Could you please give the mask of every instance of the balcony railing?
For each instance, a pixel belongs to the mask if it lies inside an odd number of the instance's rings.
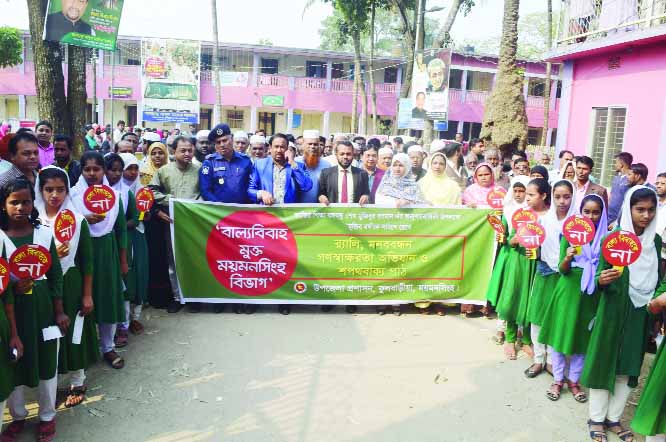
[[[561,21],[559,26],[558,45],[565,45],[603,38],[618,32],[625,32],[645,29],[661,25],[666,23],[666,0],[605,0],[601,2],[597,0],[562,0],[562,8]]]

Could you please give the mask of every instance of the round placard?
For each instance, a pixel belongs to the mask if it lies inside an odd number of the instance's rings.
[[[155,202],[155,198],[154,194],[151,189],[146,187],[142,187],[137,193],[135,198],[136,200],[136,207],[139,212],[146,212],[150,211]]]
[[[84,194],[84,206],[94,214],[105,214],[113,207],[116,201],[115,192],[109,187],[105,185],[95,185],[88,187]]]
[[[10,266],[8,262],[4,258],[0,258],[0,297],[4,293],[10,281]]]
[[[585,245],[590,243],[594,240],[596,229],[593,222],[589,218],[579,215],[572,215],[563,222],[563,235],[571,245],[576,247]]]
[[[530,223],[536,223],[538,216],[533,210],[526,208],[518,210],[513,214],[511,221],[513,229],[517,231],[521,227],[525,224]]]
[[[607,236],[604,240],[602,246],[602,254],[606,261],[613,266],[624,267],[631,265],[638,259],[642,251],[642,245],[639,238],[633,233],[626,231],[615,231]]]
[[[25,245],[16,249],[10,258],[10,269],[12,274],[19,279],[30,279],[35,280],[39,279],[47,273],[51,266],[51,256],[49,251],[41,245]]]
[[[504,205],[504,199],[507,193],[505,189],[499,186],[495,186],[488,194],[487,197],[487,201],[488,205],[494,209],[502,209]]]
[[[536,223],[527,223],[518,229],[516,234],[520,245],[527,249],[535,249],[541,246],[545,240],[546,236],[546,232],[542,226]]]
[[[53,229],[56,240],[62,243],[68,242],[73,238],[76,231],[76,219],[74,214],[70,209],[65,209],[58,214],[55,220]]]
[[[505,229],[503,223],[502,223],[500,218],[495,215],[490,214],[487,216],[487,220],[491,226],[496,232],[500,234],[504,234],[505,233]]]

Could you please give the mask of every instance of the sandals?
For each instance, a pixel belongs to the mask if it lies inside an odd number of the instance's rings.
[[[18,437],[23,431],[25,427],[25,420],[17,420],[19,421],[14,421],[10,423],[0,435],[0,442],[16,442]]]
[[[594,442],[607,442],[607,437],[605,431],[605,426],[603,422],[595,422],[588,419],[588,428],[590,439]],[[601,430],[593,430],[592,427],[601,427]]]
[[[144,333],[144,328],[142,324],[138,321],[133,319],[130,323],[129,328],[130,332],[135,335],[140,335]]]
[[[70,387],[68,395],[65,401],[65,408],[71,408],[80,405],[85,399],[85,395],[87,390],[86,386],[81,386],[79,387]]]
[[[517,359],[517,355],[515,345],[515,343],[510,343],[506,342],[505,344],[504,342],[504,351],[505,355],[508,360],[515,360]]]
[[[125,366],[125,362],[115,351],[111,351],[103,354],[103,358],[109,365],[111,367],[115,369],[121,369]]]
[[[544,370],[543,364],[538,363],[534,363],[524,371],[525,376],[528,378],[534,378],[541,374]]]
[[[546,392],[546,396],[552,401],[558,401],[561,396],[561,391],[563,387],[564,383],[562,382],[556,382],[551,385],[550,389]]]
[[[48,422],[40,421],[37,432],[38,433],[37,438],[37,442],[53,442],[55,438],[56,432],[56,426],[55,419]]]
[[[608,430],[612,432],[620,438],[624,442],[634,442],[634,434],[629,430],[625,429],[621,426],[620,422],[611,422],[607,420],[604,423],[604,424]]]
[[[575,400],[580,403],[585,403],[587,400],[587,396],[585,392],[581,390],[580,385],[581,384],[570,382],[572,381],[568,381],[567,384],[568,388],[571,392],[573,395]]]
[[[122,328],[118,328],[116,332],[116,334],[114,342],[116,348],[123,348],[127,346],[128,344],[128,334],[127,330]]]
[[[503,345],[505,342],[506,338],[504,333],[502,332],[498,332],[497,334],[492,337],[493,342],[494,342],[498,345]]]

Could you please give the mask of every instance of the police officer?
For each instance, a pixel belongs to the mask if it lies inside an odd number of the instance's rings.
[[[202,198],[207,201],[242,204],[249,203],[247,194],[252,167],[250,159],[234,150],[233,139],[229,126],[225,124],[217,124],[208,135],[208,140],[215,148],[215,153],[206,157],[200,170],[200,188]]]

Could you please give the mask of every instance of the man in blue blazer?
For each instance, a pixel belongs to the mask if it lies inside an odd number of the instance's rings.
[[[304,164],[295,162],[293,153],[288,148],[288,140],[286,135],[279,133],[272,136],[269,143],[271,156],[268,158],[258,159],[254,164],[250,179],[248,191],[248,196],[251,201],[267,205],[296,203],[299,193],[310,191],[313,184]]]

